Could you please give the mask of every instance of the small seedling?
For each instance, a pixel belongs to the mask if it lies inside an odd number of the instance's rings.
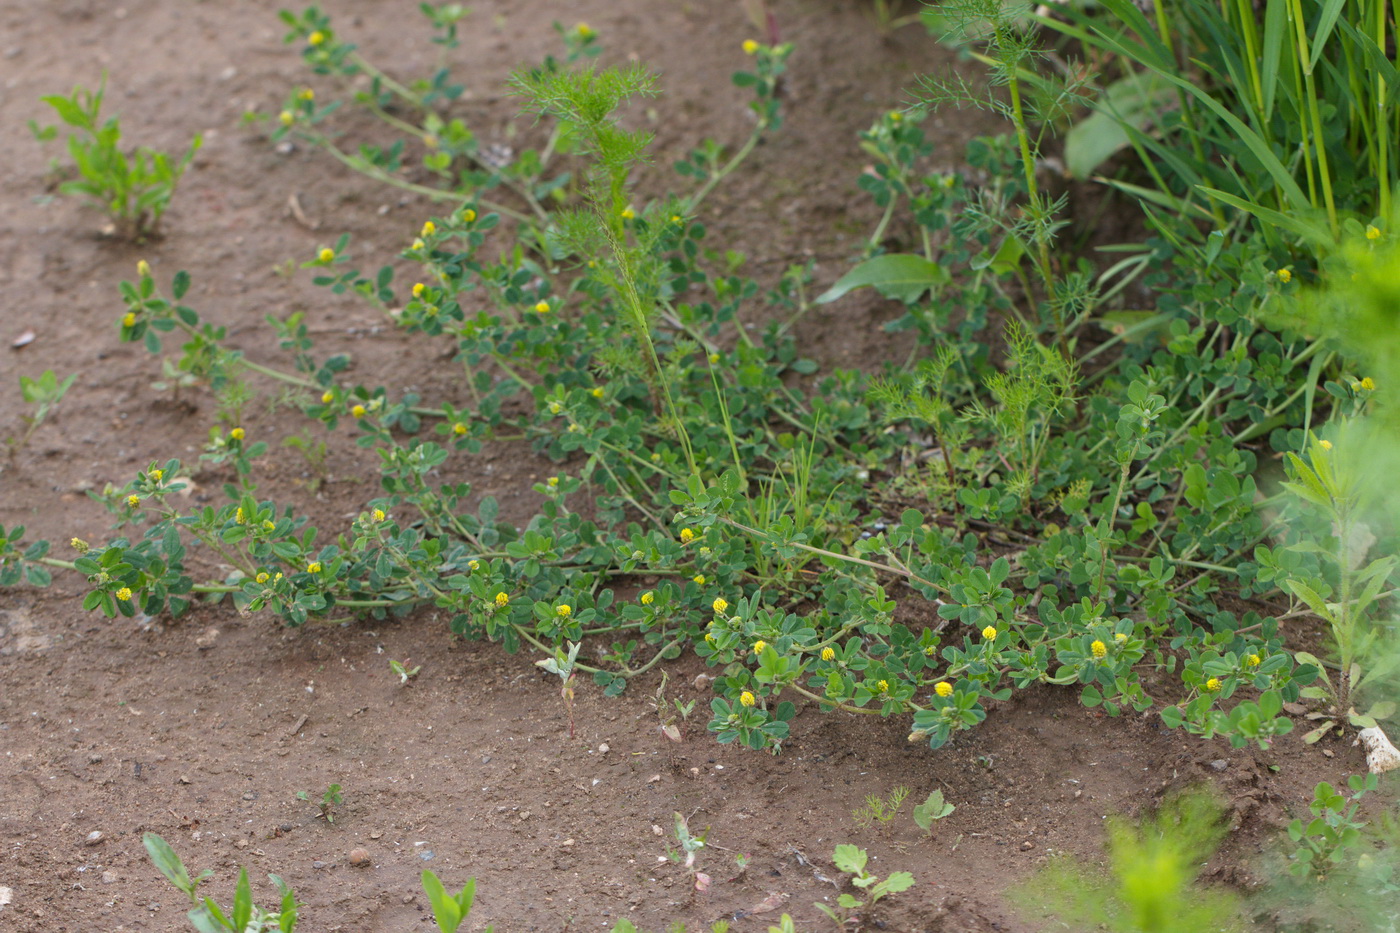
[[[411,669],[407,667],[408,659],[404,662],[391,659],[389,662],[391,669],[400,679],[400,685],[404,686],[421,671],[422,665],[415,666]]]
[[[105,87],[105,74],[102,83],[94,94],[78,85],[69,97],[50,95],[42,98],[74,132],[68,136],[67,145],[78,177],[59,186],[60,193],[84,195],[94,204],[106,210],[120,235],[137,240],[155,234],[181,177],[201,145],[203,137],[196,135],[186,153],[177,162],[162,152],[142,147],[127,155],[121,150],[121,129],[116,116],[99,123]],[[30,129],[40,141],[53,140],[58,134],[58,127],[41,128],[31,120]]]
[[[198,885],[213,873],[207,870],[192,879],[179,857],[161,836],[149,832],[143,835],[143,843],[152,861],[165,877],[189,899],[192,908],[186,916],[200,933],[218,933],[223,930],[232,933],[292,933],[296,927],[298,906],[291,888],[277,875],[269,874],[269,878],[283,895],[279,912],[266,912],[254,905],[246,869],[240,869],[232,907],[226,914],[212,898],[201,898],[197,892]]]
[[[933,823],[950,815],[956,809],[955,805],[945,801],[941,790],[934,789],[923,803],[915,806],[913,810],[913,816],[917,825],[926,832],[930,832]]]
[[[675,825],[675,835],[682,851],[668,850],[667,857],[673,861],[682,862],[684,868],[692,874],[695,892],[704,893],[713,881],[709,875],[695,869],[696,853],[706,846],[704,835],[692,835],[688,827],[688,820],[677,811],[674,815]]]
[[[33,434],[63,397],[76,379],[76,373],[70,375],[60,383],[53,370],[45,370],[38,379],[20,376],[21,395],[27,404],[35,406],[33,413],[21,416],[26,425],[24,432],[17,438],[9,438],[5,441],[11,460],[26,445]]]
[[[910,791],[907,787],[901,786],[895,788],[886,799],[876,795],[867,795],[865,806],[852,811],[852,815],[857,824],[867,829],[875,825],[886,825],[894,819]]]
[[[341,785],[337,783],[331,783],[321,795],[318,805],[321,816],[325,818],[328,824],[334,824],[334,808],[342,803],[343,798]],[[297,798],[303,800],[312,800],[310,792],[301,791],[297,793]]]
[[[454,933],[468,919],[474,900],[476,881],[470,878],[457,894],[450,894],[432,871],[425,870],[421,877],[422,886],[430,901],[438,928],[443,933]],[[494,926],[487,926],[483,933],[492,933]]]
[[[573,711],[575,662],[580,648],[580,643],[573,643],[566,655],[561,647],[556,650],[556,656],[535,662],[537,666],[561,678],[561,694],[566,706],[569,722],[569,738],[575,738],[575,724]]]
[[[868,902],[844,893],[837,898],[841,913],[821,903],[815,905],[843,929],[852,911],[868,904],[872,906],[887,895],[907,890],[915,883],[912,874],[905,872],[893,872],[883,881],[865,870],[868,859],[866,851],[852,844],[842,844],[835,847],[833,861],[838,870],[853,875],[851,881],[853,885],[867,892]]]
[[[682,726],[677,723],[678,718],[681,722],[686,721],[696,706],[696,701],[683,702],[678,698],[668,703],[665,693],[668,677],[663,670],[661,682],[652,702],[658,717],[660,730],[665,737],[674,742],[682,741],[684,737]]]

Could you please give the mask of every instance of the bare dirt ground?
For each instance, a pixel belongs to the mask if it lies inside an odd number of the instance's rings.
[[[271,904],[270,871],[296,888],[307,931],[411,931],[433,926],[417,877],[429,867],[454,886],[476,876],[480,890],[472,930],[607,930],[623,916],[647,929],[728,919],[735,931],[764,930],[785,910],[803,930],[831,927],[812,905],[836,900],[835,843],[867,846],[876,874],[908,869],[918,883],[865,916],[867,930],[1028,931],[1002,894],[1053,852],[1099,853],[1104,815],[1150,807],[1166,790],[1209,781],[1231,805],[1237,828],[1209,871],[1224,883],[1248,884],[1250,859],[1310,797],[1312,784],[1363,769],[1356,749],[1305,747],[1294,732],[1266,754],[1167,732],[1155,715],[1106,720],[1064,691],[1036,689],[994,709],[985,725],[937,752],[906,742],[907,722],[867,723],[803,708],[780,758],[716,745],[698,711],[679,745],[664,740],[649,702],[659,673],[612,700],[583,689],[572,741],[559,695],[528,657],[454,639],[430,610],[398,622],[284,629],[273,619],[202,606],[180,620],[108,620],[81,611],[82,580],[67,574],[48,590],[0,589],[0,885],[13,889],[0,931],[184,930],[183,904],[144,856],[141,833],[160,832],[193,868],[216,870],[209,890],[226,903],[239,865],[247,865],[263,904]],[[392,259],[434,209],[351,173],[315,151],[280,152],[239,120],[248,109],[275,113],[288,89],[309,79],[270,2],[157,0],[0,2],[0,191],[0,397],[16,403],[18,375],[79,374],[57,415],[0,474],[0,522],[55,541],[106,539],[108,518],[84,491],[125,482],[154,458],[194,461],[212,423],[213,402],[197,389],[178,400],[158,390],[159,360],[116,338],[117,286],[145,258],[163,282],[178,268],[195,277],[189,300],[258,360],[277,354],[262,317],[304,311],[321,351],[352,353],[356,378],[462,403],[463,388],[355,296],[335,296],[273,267],[307,258],[345,231],[371,267]],[[787,124],[706,207],[712,243],[743,249],[760,279],[814,256],[821,285],[840,275],[876,216],[854,184],[864,164],[854,136],[922,73],[950,67],[953,58],[916,27],[881,36],[861,2],[787,0],[774,4],[783,38],[797,44],[787,91]],[[471,92],[460,105],[483,134],[502,133],[517,107],[503,96],[506,73],[556,48],[550,21],[587,21],[603,36],[607,61],[639,60],[660,68],[667,96],[654,103],[660,167],[708,136],[736,142],[748,132],[743,94],[728,83],[751,29],[736,2],[481,0],[452,59]],[[26,120],[51,121],[38,96],[97,83],[103,71],[129,140],[178,152],[198,130],[207,141],[167,215],[167,237],[138,247],[101,235],[104,217],[71,199],[50,197],[49,159],[60,152],[29,139]],[[293,410],[254,413],[246,428],[272,445],[258,481],[334,530],[375,494],[373,455],[335,436],[320,486],[281,439],[308,429]],[[828,366],[875,366],[909,351],[879,327],[893,312],[874,301],[815,312],[802,322],[801,347]],[[338,28],[373,60],[407,70],[432,51],[413,2],[328,2]],[[504,518],[526,519],[535,503],[530,484],[553,469],[521,446],[499,445],[472,459],[468,479],[502,502]],[[884,829],[860,829],[851,809],[904,785],[916,800],[938,787],[958,808],[925,839],[905,814]],[[700,863],[716,883],[700,895],[666,856],[676,811],[709,835]],[[993,128],[979,116],[952,113],[925,124],[939,147],[932,168],[957,166],[966,138]],[[668,695],[709,704],[693,657],[670,667]],[[334,782],[345,790],[330,825],[307,800]],[[424,667],[407,689],[387,669],[390,657]],[[0,434],[20,430],[18,406],[0,405]],[[371,866],[351,867],[352,848],[368,849]],[[294,194],[315,231],[288,211]]]

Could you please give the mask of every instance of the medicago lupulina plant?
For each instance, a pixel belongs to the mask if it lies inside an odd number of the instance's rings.
[[[1075,686],[1083,703],[1111,714],[1158,707],[1167,725],[1264,745],[1293,726],[1281,713],[1326,663],[1294,659],[1277,618],[1222,607],[1222,588],[1246,599],[1274,593],[1273,579],[1245,558],[1275,530],[1253,479],[1262,437],[1294,450],[1313,412],[1301,380],[1345,367],[1297,334],[1267,328],[1256,314],[1166,297],[1150,325],[1158,340],[1086,342],[1085,324],[1151,263],[1141,258],[1093,278],[1043,254],[1055,230],[1000,225],[991,207],[1027,198],[1023,138],[976,139],[966,158],[989,182],[919,169],[930,152],[921,109],[884,113],[860,139],[882,167],[864,187],[882,204],[907,206],[880,223],[909,225],[921,253],[887,253],[882,230],[868,242],[870,257],[820,300],[869,286],[898,301],[928,360],[874,383],[850,371],[802,381],[818,367],[798,354],[791,324],[813,306],[810,267],[791,268],[770,291],[742,273],[742,259],[711,248],[694,209],[751,152],[754,136],[732,152],[707,142],[677,165],[683,191],[644,200],[632,180],[652,141],[622,118],[629,101],[656,93],[656,78],[639,67],[598,69],[579,55],[513,76],[526,108],[568,143],[568,181],[536,171],[479,177],[470,147],[450,158],[453,208],[429,217],[399,258],[420,268],[412,285],[398,288],[392,268],[362,275],[344,236],[305,263],[322,287],[357,293],[427,345],[444,344],[462,368],[461,397],[437,402],[350,380],[344,357],[320,357],[301,317],[268,320],[291,368],[258,365],[227,344],[225,330],[185,303],[190,276],[178,272],[165,290],[145,264],[123,289],[119,337],[159,353],[176,340],[179,369],[220,390],[245,380],[276,379],[325,430],[350,429],[378,458],[381,489],[343,532],[326,537],[290,504],[259,496],[256,463],[270,449],[236,418],[213,431],[201,458],[230,475],[226,501],[189,512],[175,495],[189,466],[169,459],[100,496],[130,533],[62,562],[15,530],[0,534],[0,575],[63,565],[88,576],[87,605],[110,616],[185,610],[193,598],[230,598],[241,611],[273,610],[289,624],[437,607],[457,634],[536,652],[556,666],[567,692],[582,674],[609,694],[687,648],[718,669],[709,725],[720,741],[779,749],[801,699],[827,711],[908,718],[911,738],[936,748],[985,719],[989,704],[1038,683]],[[501,521],[497,503],[439,475],[503,436],[522,437],[561,468],[534,487],[544,504],[523,528]],[[736,84],[750,91],[760,133],[779,129],[779,84],[791,48],[750,42]],[[290,21],[312,66],[343,77],[375,72],[314,13]],[[1231,302],[1285,302],[1287,281],[1251,271]],[[315,94],[300,94],[278,125],[301,133],[329,116]],[[223,580],[197,583],[190,565],[207,555],[232,569]],[[422,98],[451,87],[436,78],[402,90]],[[1172,674],[1158,699],[1143,688],[1145,673]],[[1249,254],[1222,247],[1221,262],[1236,270]],[[382,76],[372,94],[397,93]]]

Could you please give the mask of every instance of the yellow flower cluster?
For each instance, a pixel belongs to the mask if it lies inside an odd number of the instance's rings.
[[[995,639],[998,633],[996,628],[992,626],[987,626],[982,630],[981,634],[983,638],[989,641]]]
[[[371,517],[375,523],[382,522],[386,519],[386,513],[381,509],[377,508],[373,510]]]
[[[1091,644],[1090,649],[1092,654],[1095,659],[1103,659],[1107,653],[1107,649],[1105,643],[1100,640],[1094,640]]]
[[[823,648],[821,654],[821,660],[829,662],[835,659],[835,653],[834,649],[829,646]]]
[[[495,597],[495,605],[499,608],[503,608],[509,604],[509,596],[504,592],[498,592]]]
[[[312,561],[307,565],[306,572],[313,574],[319,574],[322,570],[322,564],[318,561]]]
[[[752,650],[755,655],[760,655],[765,648],[768,647],[767,643],[763,640],[759,640],[754,643]]]
[[[555,608],[556,615],[560,618],[569,618],[572,612],[572,607],[567,604],[561,604]]]
[[[235,427],[230,433],[230,437],[234,440],[241,441],[245,438],[246,434],[242,427]]]
[[[712,602],[712,607],[716,613],[724,613],[729,607],[729,603],[722,597],[718,597]]]
[[[255,579],[258,584],[265,584],[269,579],[269,574],[265,572],[260,572],[256,575]]]
[[[1207,691],[1212,692],[1218,691],[1221,687],[1221,683],[1219,679],[1211,676],[1206,682],[1204,686]]]
[[[756,702],[754,695],[749,691],[743,691],[740,696],[740,703],[745,707],[753,707]]]
[[[125,602],[130,601],[132,598],[133,594],[131,589],[127,587],[122,587],[116,591],[115,595],[118,600]]]
[[[648,591],[641,594],[640,601],[643,605],[651,605],[654,601],[654,592]]]
[[[946,698],[953,693],[953,689],[952,685],[945,681],[940,681],[935,685],[934,690],[939,697]]]

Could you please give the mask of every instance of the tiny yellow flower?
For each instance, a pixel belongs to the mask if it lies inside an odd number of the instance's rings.
[[[1207,691],[1214,692],[1219,690],[1221,686],[1221,683],[1218,678],[1212,677],[1207,680],[1204,686]]]
[[[283,573],[279,571],[275,574],[273,578],[273,582],[283,579]]]
[[[300,99],[307,101],[313,101],[315,97],[314,89],[310,88],[305,88],[299,95]]]
[[[576,30],[579,36],[584,39],[588,39],[594,35],[594,30],[585,22],[581,22],[576,26]]]
[[[703,586],[706,582],[706,577],[702,574],[694,576],[693,581],[697,584]]]
[[[576,423],[570,423],[567,429],[568,433],[580,433],[582,430],[581,426]]]
[[[150,470],[149,475],[154,481],[158,482],[162,480],[163,476],[163,470],[158,468]]]
[[[150,267],[147,261],[145,259],[138,261],[137,266],[138,275],[144,278],[150,275]]]
[[[718,597],[713,601],[712,606],[713,610],[717,613],[725,613],[729,607],[729,603],[722,597]]]
[[[715,640],[714,634],[707,632],[704,637],[704,641],[709,644],[714,644]]]
[[[335,254],[334,250],[328,247],[326,247],[319,250],[318,257],[321,262],[330,262],[335,258]]]
[[[373,510],[371,517],[375,523],[382,522],[387,518],[386,513],[381,509],[377,508]]]
[[[499,608],[503,608],[509,604],[509,595],[502,591],[497,593],[494,599],[495,605]]]
[[[322,404],[329,404],[334,401],[335,395],[332,390],[326,390],[321,397]]]
[[[477,213],[472,209],[468,208],[461,213],[462,220],[466,223],[472,223],[477,217]]]
[[[534,305],[534,310],[538,313],[547,313],[552,309],[547,301],[541,300]]]
[[[643,605],[651,605],[654,601],[654,592],[648,591],[641,594],[640,601]]]
[[[1375,225],[1368,225],[1365,232],[1367,239],[1372,240],[1380,239],[1381,232]]]
[[[1333,444],[1328,440],[1324,439],[1319,441],[1319,446],[1325,451],[1329,451],[1333,448]]]
[[[363,418],[366,413],[366,409],[363,405],[357,404],[352,407],[351,412],[352,416],[357,419]]]
[[[322,570],[322,564],[318,561],[312,561],[307,565],[306,572],[313,574],[319,574]]]
[[[420,238],[415,238],[411,244],[410,249],[413,250],[421,250],[425,248],[425,242]]]
[[[567,604],[560,604],[555,610],[557,616],[561,618],[569,618],[572,612],[572,607]]]
[[[821,654],[821,660],[829,662],[835,660],[835,653],[834,649],[828,646],[823,648]]]
[[[318,30],[312,32],[308,37],[308,43],[313,46],[320,46],[326,41],[326,37],[324,33]]]
[[[129,328],[134,326],[137,320],[135,313],[129,312],[123,316],[122,321],[123,326]]]
[[[898,123],[902,122],[903,116],[901,112],[896,110],[889,113],[889,118],[892,123]]]
[[[116,591],[115,595],[117,599],[124,602],[129,602],[132,598],[133,594],[131,589],[127,587],[122,587]]]
[[[424,292],[426,287],[424,283],[418,281],[412,288],[412,293],[415,298],[420,298]]]
[[[430,220],[425,222],[422,228],[421,236],[426,237],[430,236],[436,231],[436,227],[433,221]]]
[[[243,525],[247,523],[247,519],[243,508],[240,507],[236,509],[235,520],[236,524]]]
[[[740,696],[740,703],[745,707],[753,707],[756,702],[754,695],[748,691],[743,691]]]
[[[981,634],[983,638],[989,641],[995,639],[998,633],[996,628],[992,626],[987,626],[982,630]]]
[[[266,532],[270,532],[274,531],[276,526],[274,522],[269,520],[264,520],[262,523],[262,529]]]
[[[708,356],[708,362],[712,365],[718,364],[721,357],[719,353],[710,353]]]
[[[439,141],[437,137],[431,134],[428,134],[421,138],[426,148],[431,149],[436,149],[439,145]]]
[[[473,571],[477,570],[480,566],[480,562],[477,560],[471,560],[468,564],[469,569]]]
[[[90,549],[90,544],[82,539],[75,537],[70,540],[70,546],[81,554],[87,553]]]
[[[621,213],[622,219],[627,220],[633,219],[635,216],[635,211],[630,207],[626,207]]]
[[[689,528],[683,528],[680,533],[680,541],[684,544],[688,544],[695,538],[695,534],[693,530]]]
[[[754,55],[759,50],[760,45],[756,40],[750,39],[745,39],[742,44],[742,49],[745,54],[750,55]]]
[[[258,584],[265,584],[269,579],[269,574],[265,572],[261,572],[257,574],[255,579]]]
[[[139,496],[134,494],[127,497],[127,504],[131,507],[135,507],[139,505],[141,501]]]
[[[679,215],[672,215],[670,219],[673,224],[678,224],[682,223],[682,217]]]
[[[559,484],[559,478],[556,476],[552,476],[546,479],[546,483],[547,487],[552,488],[557,488]]]
[[[939,697],[945,698],[949,696],[953,693],[953,689],[952,685],[945,681],[940,681],[935,685],[934,690]]]
[[[887,681],[882,679],[877,682],[877,689],[879,693],[884,694],[889,693],[889,685]]]
[[[1258,667],[1261,663],[1261,657],[1257,654],[1249,654],[1245,660],[1248,667]]]
[[[1127,641],[1129,637],[1126,633],[1120,633],[1115,634],[1114,638],[1117,643],[1121,644]]]
[[[590,391],[594,398],[602,399],[605,395],[605,390],[601,387],[596,387]]]
[[[764,649],[768,646],[766,642],[762,640],[758,640],[754,644],[752,649],[754,654],[757,655],[761,654]]]
[[[1107,649],[1105,643],[1100,640],[1094,640],[1090,647],[1092,655],[1095,659],[1103,659],[1107,653]]]
[[[1275,273],[1280,281],[1286,284],[1290,282],[1292,277],[1292,274],[1290,270],[1286,268],[1281,268]]]
[[[295,116],[290,110],[282,110],[279,115],[279,121],[285,126],[291,126],[295,121]]]
[[[1366,391],[1374,391],[1375,387],[1376,387],[1373,378],[1368,376],[1360,380],[1360,387]]]
[[[246,437],[244,429],[241,427],[236,427],[230,431],[230,437],[234,440],[241,441]]]
[[[560,414],[562,411],[562,406],[560,402],[556,401],[551,401],[547,407],[550,413],[556,415]]]
[[[703,557],[707,557],[712,554],[712,549],[707,546],[702,546],[699,550],[699,554]]]
[[[455,435],[463,435],[467,433],[468,428],[463,422],[457,422],[453,425],[452,430]]]

